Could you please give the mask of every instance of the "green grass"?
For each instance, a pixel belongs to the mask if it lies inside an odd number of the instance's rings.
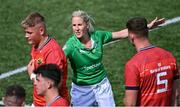
[[[65,42],[70,36],[72,34],[71,27],[71,22],[70,20],[72,11],[81,9],[86,11],[94,18],[95,22],[95,28],[98,29],[110,31],[116,31],[125,28],[126,21],[130,18],[137,16],[143,16],[150,20],[151,20],[157,16],[162,17],[169,19],[180,15],[180,0],[140,0],[136,1],[130,0],[0,0],[0,33],[1,31],[0,40],[0,74],[17,68],[23,66],[27,64],[30,58],[29,54],[30,50],[30,46],[26,42],[23,31],[20,26],[21,21],[32,11],[37,11],[41,13],[45,16],[47,24],[47,28],[50,35],[58,40],[59,44],[63,46]],[[125,39],[121,41],[104,47],[104,56],[103,61],[106,68],[108,72],[108,76],[113,87],[113,91],[115,96],[115,100],[117,105],[122,105],[122,101],[124,93],[123,76],[124,66],[128,59],[130,59],[136,52],[134,48],[129,44],[128,39]],[[180,65],[180,29],[180,23],[179,23],[157,30],[150,32],[152,43],[164,48],[172,52],[177,59],[178,64]],[[24,86],[27,92],[26,102],[29,104],[32,102],[32,86],[31,82],[28,78],[27,73],[22,73],[10,77],[5,79],[0,80],[0,97],[2,97],[5,89],[8,85],[16,83],[20,84]],[[69,66],[68,86],[70,90],[71,76],[71,70]]]

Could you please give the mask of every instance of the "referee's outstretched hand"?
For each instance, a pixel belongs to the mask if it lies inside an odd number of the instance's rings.
[[[147,25],[149,29],[153,29],[157,27],[158,27],[158,25],[165,23],[165,18],[159,18],[157,17],[153,20]]]

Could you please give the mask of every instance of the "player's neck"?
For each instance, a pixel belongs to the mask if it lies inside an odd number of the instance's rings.
[[[47,42],[49,37],[48,36],[47,34],[46,36],[42,37],[42,38],[38,46],[37,45],[37,49],[41,49]]]
[[[136,42],[135,45],[137,52],[138,52],[143,48],[150,46],[151,44],[148,39],[144,39],[146,40],[141,40]]]
[[[53,103],[55,99],[56,100],[58,96],[59,98],[59,94],[57,89],[53,90],[50,90],[46,93],[45,97],[46,103],[47,104]]]
[[[81,38],[78,40],[80,40],[82,44],[84,44],[86,48],[91,48],[92,46],[92,42],[90,36],[87,34],[85,35]]]
[[[79,37],[80,42],[82,42],[84,44],[90,40],[90,35],[89,37],[88,33],[84,35],[80,38]]]

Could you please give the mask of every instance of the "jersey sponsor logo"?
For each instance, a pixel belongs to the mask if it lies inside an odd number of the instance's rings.
[[[96,68],[100,66],[101,64],[102,63],[97,63],[90,66],[86,67],[83,67],[84,70],[88,70]]]
[[[151,75],[153,73],[154,73],[167,70],[172,68],[171,67],[170,65],[164,66],[161,67],[161,63],[158,63],[158,68],[150,70]]]

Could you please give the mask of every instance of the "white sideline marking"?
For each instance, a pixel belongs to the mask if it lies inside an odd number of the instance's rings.
[[[0,105],[4,105],[2,101],[0,101]]]
[[[165,21],[166,22],[158,26],[162,27],[175,23],[179,22],[180,20],[180,16],[176,17]]]
[[[0,75],[0,79],[6,78],[12,75],[22,72],[27,70],[27,66],[23,66],[25,67],[21,67],[17,69],[4,73]],[[177,17],[170,19],[166,20],[165,23],[164,23],[158,26],[160,27],[153,29],[154,30],[155,30],[165,26],[176,23],[180,21],[180,16],[177,16]],[[111,42],[110,42],[103,45],[104,46],[115,43],[121,40],[116,40]],[[152,31],[151,29],[150,31]]]
[[[0,75],[0,79],[6,78],[12,75],[22,72],[27,70],[27,66],[22,66],[24,67],[21,67],[17,69],[10,71],[6,73],[4,73]]]
[[[3,103],[4,102],[0,101],[0,105],[3,105]]]

